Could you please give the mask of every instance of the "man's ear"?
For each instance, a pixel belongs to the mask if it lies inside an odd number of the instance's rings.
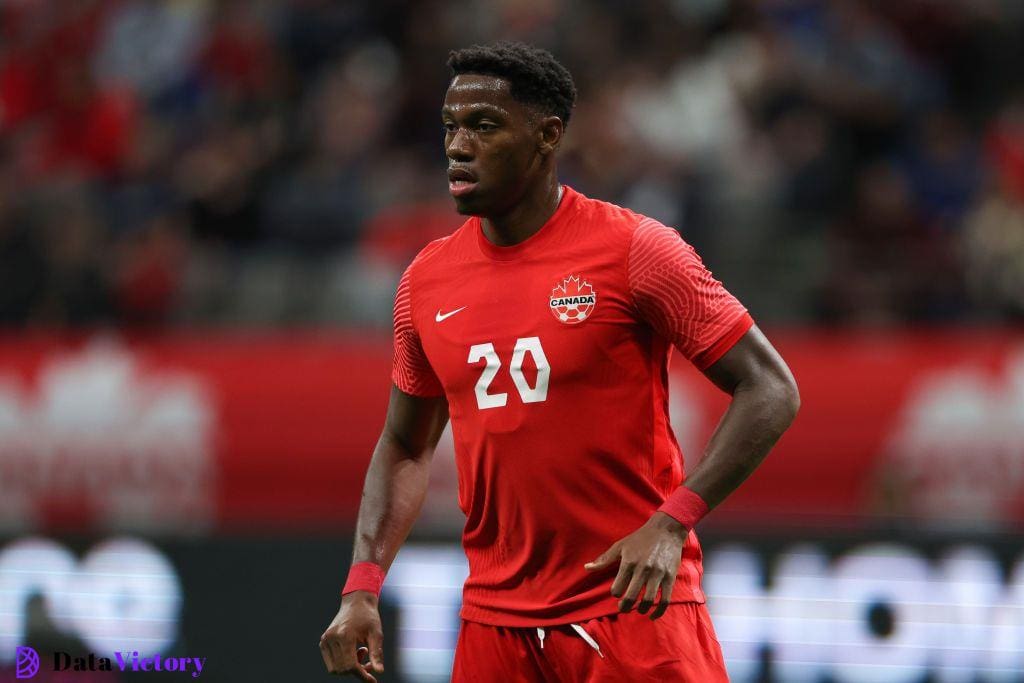
[[[558,116],[545,116],[540,121],[538,130],[539,144],[539,150],[541,154],[546,156],[555,152],[561,143],[564,132],[564,123]]]

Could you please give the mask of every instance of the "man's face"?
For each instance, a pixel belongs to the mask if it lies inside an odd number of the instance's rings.
[[[442,111],[442,120],[445,130],[445,149],[448,160],[449,188],[460,214],[487,216],[499,215],[506,212],[520,201],[541,167],[539,115],[529,107],[512,98],[507,80],[493,76],[462,74],[452,80],[446,94]]]

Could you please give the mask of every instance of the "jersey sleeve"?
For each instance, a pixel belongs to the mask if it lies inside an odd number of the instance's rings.
[[[753,322],[745,307],[715,279],[692,247],[684,241],[676,231],[652,219],[642,218],[633,234],[628,259],[629,288],[640,317],[659,334],[673,343],[685,357],[702,370],[715,363],[749,330]]]
[[[420,338],[413,323],[410,276],[410,267],[402,275],[396,294],[394,308],[394,353],[392,375],[393,383],[406,394],[423,397],[443,395],[443,389],[423,350]]]

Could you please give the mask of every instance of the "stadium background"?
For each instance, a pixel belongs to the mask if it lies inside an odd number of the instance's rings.
[[[749,308],[794,368],[805,404],[795,426],[748,484],[702,525],[711,607],[734,681],[955,682],[1024,680],[1024,76],[1024,4],[1013,0],[654,0],[445,2],[0,0],[0,680],[15,680],[14,647],[31,643],[44,657],[38,680],[119,680],[113,675],[48,673],[49,653],[126,649],[209,658],[203,679],[221,681],[326,680],[315,642],[337,608],[363,476],[388,392],[390,303],[399,273],[421,245],[459,225],[446,192],[438,111],[449,48],[501,38],[523,39],[550,48],[574,73],[581,97],[561,156],[563,182],[674,224]],[[435,459],[428,507],[384,588],[388,681],[446,681],[463,567],[449,436]],[[678,361],[673,368],[673,420],[689,460],[698,453],[726,401],[695,372]]]

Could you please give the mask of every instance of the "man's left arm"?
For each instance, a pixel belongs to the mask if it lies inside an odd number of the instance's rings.
[[[661,597],[650,618],[657,619],[667,610],[688,532],[708,511],[722,501],[752,473],[793,420],[800,404],[795,380],[782,358],[759,330],[741,303],[716,280],[695,252],[676,231],[652,219],[641,216],[632,234],[627,261],[627,278],[638,318],[667,340],[723,390],[732,395],[732,401],[705,449],[704,457],[689,476],[639,530],[618,541],[585,568],[590,572],[620,563],[611,591],[619,600],[619,611],[629,611],[640,596],[639,612],[647,613],[660,591]]]
[[[706,446],[703,458],[687,477],[685,487],[699,496],[709,508],[714,508],[742,483],[761,462],[795,418],[800,405],[798,388],[790,369],[756,324],[720,359],[704,371],[705,375],[721,389],[733,397],[729,406]],[[670,516],[660,511],[662,517]]]
[[[630,611],[639,596],[638,612],[645,613],[653,606],[660,587],[661,599],[649,618],[657,620],[667,609],[685,541],[690,529],[703,514],[720,503],[754,471],[794,419],[800,404],[797,385],[786,363],[760,330],[754,326],[718,360],[704,370],[705,375],[720,388],[733,396],[730,404],[708,443],[703,457],[680,489],[672,494],[665,508],[674,504],[681,513],[674,516],[659,510],[637,531],[614,544],[586,568],[591,572],[619,561],[619,571],[610,591],[619,599],[620,612]]]

